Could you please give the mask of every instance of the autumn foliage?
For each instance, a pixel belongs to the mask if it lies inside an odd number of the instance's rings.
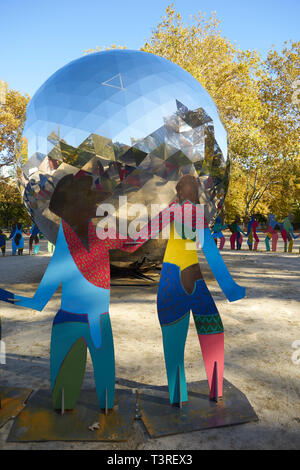
[[[251,214],[259,213],[263,215],[273,212],[277,217],[282,218],[289,212],[299,213],[299,223],[300,217],[299,102],[295,85],[299,77],[300,57],[300,42],[285,43],[284,48],[280,53],[272,49],[264,61],[256,51],[242,51],[221,34],[219,22],[213,14],[207,20],[201,12],[195,16],[191,24],[185,24],[181,16],[172,5],[166,9],[166,14],[153,32],[151,37],[144,45],[143,50],[165,57],[181,66],[193,75],[206,89],[215,100],[228,133],[231,162],[231,180],[228,195],[226,199],[226,220],[233,220],[235,213],[246,219]]]

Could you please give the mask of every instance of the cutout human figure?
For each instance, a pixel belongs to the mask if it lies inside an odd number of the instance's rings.
[[[279,232],[281,232],[280,224],[277,222],[276,218],[273,214],[269,214],[268,217],[268,224],[267,229],[262,231],[266,234],[265,243],[267,252],[271,251],[270,242],[271,239],[272,241],[272,251],[275,252],[277,251],[277,245],[279,236]]]
[[[241,234],[245,236],[247,236],[242,230],[239,225],[240,221],[240,219],[238,215],[237,215],[233,223],[229,224],[229,228],[232,233],[231,237],[230,235],[230,240],[231,250],[235,250],[235,245],[236,243],[236,248],[237,250],[241,250],[243,238]]]
[[[213,299],[207,287],[202,275],[198,259],[195,239],[186,239],[186,224],[179,223],[176,219],[171,225],[170,235],[164,257],[157,299],[158,316],[161,325],[170,399],[170,404],[177,404],[180,400],[185,403],[188,399],[184,363],[184,352],[189,323],[190,309],[192,312],[204,360],[211,398],[216,398],[216,378],[217,382],[218,396],[222,397],[223,383],[224,355],[224,335],[223,324]],[[217,280],[230,302],[245,297],[245,289],[237,285],[232,279],[223,261],[209,229],[206,223],[204,230],[204,243],[202,248],[208,262]],[[192,176],[186,174],[177,185],[178,203],[183,206],[199,204],[197,179]],[[218,363],[218,378],[215,377],[215,363]]]
[[[265,240],[266,246],[267,251],[269,251],[267,246],[270,239],[272,239],[272,251],[275,252],[277,251],[277,245],[279,236],[279,232],[281,232],[281,230],[280,225],[276,219],[275,215],[269,213],[268,218],[268,227],[266,231],[267,235],[268,240]]]
[[[254,249],[254,251],[257,251],[258,246],[259,242],[259,238],[256,231],[257,231],[258,223],[254,215],[252,215],[248,224],[247,232],[246,236],[248,237],[247,245],[248,244],[250,250]],[[253,240],[255,240],[254,247],[253,246]]]
[[[270,246],[270,241],[272,238],[272,251],[275,252],[276,252],[277,247],[277,243],[279,236],[280,229],[280,225],[278,224],[276,224],[273,229],[271,226],[268,226],[268,229],[264,231],[266,234],[265,243],[266,247],[266,251],[269,252],[271,251]]]
[[[291,223],[294,217],[293,215],[289,214],[283,221],[282,226],[282,230],[281,234],[284,241],[284,252],[287,252],[292,253],[293,249],[293,240],[299,237],[299,235],[295,236],[293,232],[293,227],[292,223]],[[287,242],[289,242],[288,247],[287,246]]]
[[[223,225],[221,220],[220,216],[217,216],[215,223],[212,230],[212,234],[216,244],[216,246],[218,242],[218,238],[220,241],[219,250],[222,250],[225,244],[225,238],[222,232],[222,230],[225,230],[228,226],[228,224]]]
[[[64,391],[64,409],[73,409],[78,397],[84,376],[87,348],[89,348],[93,364],[97,396],[101,408],[112,408],[114,401],[115,379],[115,368],[113,340],[109,315],[110,279],[109,250],[116,248],[131,252],[137,249],[143,242],[125,247],[126,240],[118,239],[117,234],[109,233],[109,238],[102,240],[97,237],[95,228],[91,220],[95,215],[97,205],[110,194],[92,189],[92,176],[82,175],[78,177],[69,174],[59,181],[51,198],[49,209],[61,218],[55,249],[45,273],[33,297],[23,297],[0,289],[0,299],[20,306],[38,310],[42,310],[58,288],[62,283],[61,306],[53,321],[51,340],[50,357],[51,388],[54,409],[62,409],[62,391]]]
[[[12,254],[13,256],[17,254],[17,252],[19,256],[23,254],[24,244],[24,240],[23,235],[24,231],[23,230],[22,223],[15,223],[12,228],[12,230],[9,239],[13,240],[12,241]]]

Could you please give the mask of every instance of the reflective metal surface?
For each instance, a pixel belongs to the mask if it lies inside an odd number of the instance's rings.
[[[213,101],[200,84],[187,72],[164,58],[140,51],[112,50],[88,55],[74,61],[59,70],[46,81],[33,97],[28,106],[23,136],[28,140],[28,160],[22,169],[20,180],[21,191],[27,208],[42,231],[50,241],[55,243],[59,220],[49,209],[49,202],[58,181],[67,174],[87,174],[92,176],[95,191],[108,191],[111,195],[107,200],[118,205],[118,196],[128,196],[128,203],[158,204],[163,203],[169,204],[175,197],[175,186],[182,175],[191,174],[198,177],[199,183],[200,202],[205,203],[207,219],[211,220],[224,201],[228,180],[227,137]],[[162,242],[152,240],[136,253],[135,259],[145,257],[155,259],[160,257]],[[123,255],[121,259],[126,260],[129,255]]]

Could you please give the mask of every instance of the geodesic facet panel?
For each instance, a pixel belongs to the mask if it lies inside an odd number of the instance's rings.
[[[147,205],[172,202],[175,196],[175,186],[182,175],[191,174],[198,177],[199,182],[200,202],[206,203],[206,216],[210,220],[223,203],[227,187],[227,137],[213,101],[200,84],[187,72],[164,58],[140,51],[114,50],[88,55],[70,63],[51,76],[37,92],[28,105],[24,135],[28,142],[28,161],[23,165],[20,183],[25,205],[42,231],[51,241],[55,243],[59,220],[49,209],[49,203],[55,187],[60,179],[67,174],[87,174],[92,176],[94,190],[109,192],[108,201],[117,204],[118,197],[126,195],[129,203],[142,203]],[[143,248],[136,253],[138,257],[144,256]],[[150,240],[146,245],[158,243]]]

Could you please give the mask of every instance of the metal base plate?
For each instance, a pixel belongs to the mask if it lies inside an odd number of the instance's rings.
[[[154,438],[170,435],[226,426],[235,425],[258,420],[257,416],[245,395],[228,381],[224,380],[223,397],[217,403],[209,399],[209,393],[207,381],[195,382],[188,384],[188,402],[182,405],[181,409],[177,406],[170,405],[168,391],[167,387],[154,387],[150,389],[142,389],[138,391],[138,396],[139,410],[144,424],[150,436]]]
[[[1,387],[0,390],[1,407],[0,410],[0,428],[10,419],[18,415],[23,408],[25,402],[28,398],[31,393],[32,393],[32,389],[25,388],[5,387]]]
[[[58,411],[53,410],[51,394],[49,390],[40,390],[31,397],[26,406],[16,419],[12,427],[7,440],[9,442],[62,441],[126,441],[129,437],[135,414],[136,394],[129,390],[125,390],[117,389],[115,393],[115,403],[114,407],[106,416],[104,410],[99,410],[99,406],[95,390],[82,390],[75,409],[71,411],[65,410],[63,415]],[[88,428],[98,422],[98,429],[91,430]]]

